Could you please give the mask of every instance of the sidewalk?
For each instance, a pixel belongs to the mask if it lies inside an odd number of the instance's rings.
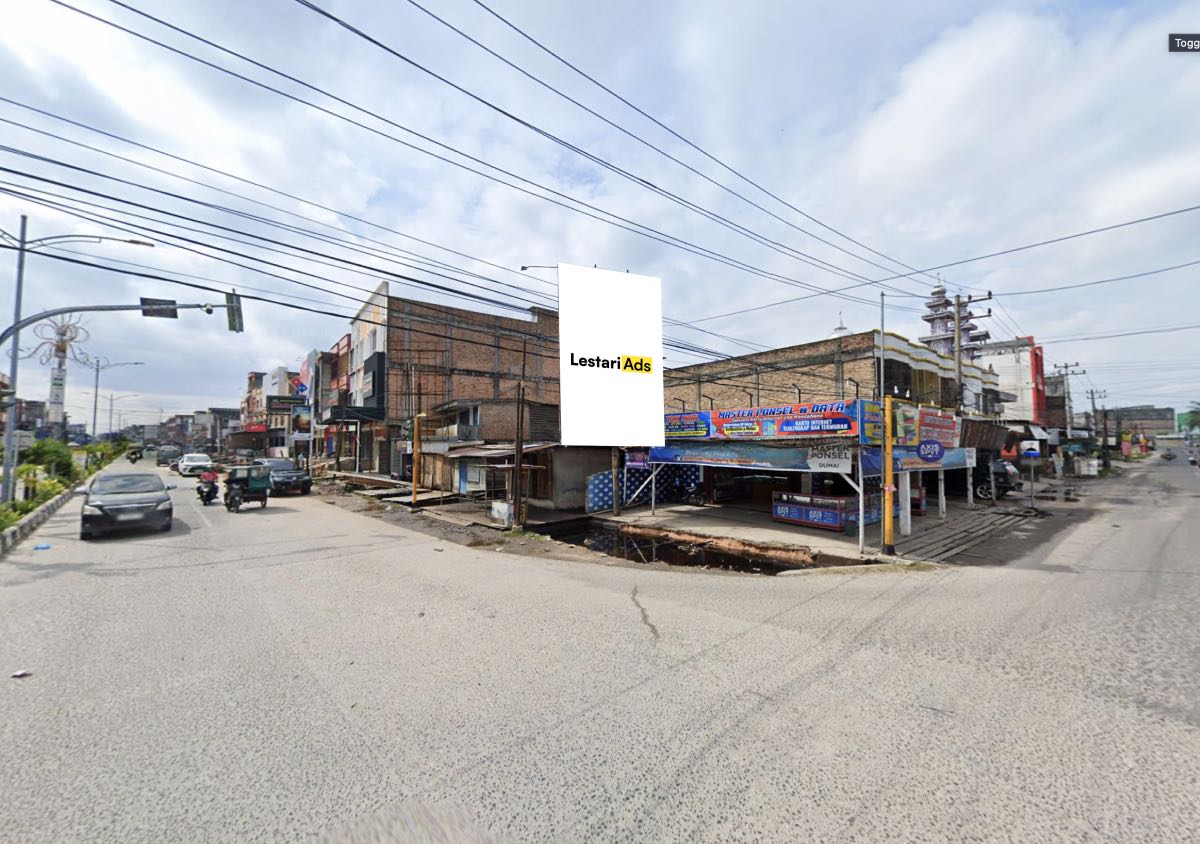
[[[773,521],[769,512],[760,509],[727,505],[702,507],[673,503],[657,507],[657,511],[653,516],[645,505],[617,516],[609,515],[593,517],[606,523],[685,532],[770,546],[807,549],[816,555],[853,559],[876,558],[880,553],[881,525],[867,524],[864,555],[859,554],[857,528],[848,533],[815,529]],[[992,515],[1001,510],[1004,516],[1011,515],[1005,507],[996,508],[977,503],[974,509],[968,509],[965,502],[948,501],[945,522],[937,515],[936,504],[923,516],[913,515],[911,537],[900,537],[898,524],[896,534],[897,542],[913,543],[919,539],[929,542],[943,535],[949,537],[968,527],[977,531],[993,520]]]

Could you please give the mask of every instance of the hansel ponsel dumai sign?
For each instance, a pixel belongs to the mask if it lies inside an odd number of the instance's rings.
[[[664,442],[663,414],[662,286],[659,278],[565,264],[558,264],[559,301],[560,391],[561,443],[573,446],[661,446]]]

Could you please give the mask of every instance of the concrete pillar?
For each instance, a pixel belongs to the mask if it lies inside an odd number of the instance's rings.
[[[939,469],[937,473],[938,479],[938,513],[940,518],[945,520],[947,514],[946,505],[944,469]]]
[[[910,536],[912,532],[911,478],[911,472],[901,472],[899,476],[898,493],[900,522],[899,520],[900,535],[905,536]]]

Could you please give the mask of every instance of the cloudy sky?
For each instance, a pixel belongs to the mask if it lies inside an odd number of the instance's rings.
[[[20,214],[29,214],[31,238],[75,232],[151,239],[154,249],[116,243],[76,244],[29,258],[24,312],[75,303],[121,304],[145,295],[203,303],[214,294],[53,259],[51,255],[245,292],[345,316],[386,271],[415,279],[392,293],[461,304],[427,283],[487,298],[478,309],[501,313],[553,300],[553,272],[518,267],[571,261],[663,277],[668,324],[666,335],[717,355],[826,337],[840,317],[855,331],[878,325],[880,279],[888,279],[888,327],[914,337],[923,333],[919,306],[933,279],[910,271],[938,267],[951,291],[997,293],[988,327],[995,338],[1033,334],[1054,363],[1080,363],[1073,390],[1106,389],[1108,404],[1187,404],[1200,398],[1200,330],[1109,336],[1200,323],[1199,265],[1057,292],[1029,292],[1096,282],[1200,261],[1200,211],[977,261],[966,259],[1200,204],[1200,56],[1166,52],[1167,33],[1200,31],[1200,2],[746,2],[566,3],[537,0],[420,0],[441,22],[410,1],[318,0],[360,35],[294,0],[183,2],[179,0],[21,0],[7,5],[0,40],[0,228],[15,234]],[[100,390],[139,394],[119,402],[131,421],[213,405],[236,406],[248,371],[294,364],[312,348],[328,348],[347,328],[345,319],[247,302],[245,334],[228,334],[220,314],[183,313],[177,322],[117,314],[89,317],[87,353],[146,363],[105,372]],[[72,366],[67,409],[78,421],[90,415],[90,375]],[[655,124],[526,40],[523,31],[677,133]],[[22,396],[45,398],[49,371],[34,358],[22,364]],[[11,303],[13,253],[4,251],[0,303]],[[177,53],[107,25],[68,6],[159,40]],[[668,350],[668,365],[696,362],[696,352]],[[544,87],[539,79],[609,120],[614,127]],[[183,52],[248,77],[244,80],[190,59]]]

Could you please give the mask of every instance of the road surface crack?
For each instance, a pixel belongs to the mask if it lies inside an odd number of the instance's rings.
[[[647,610],[641,603],[638,598],[638,589],[636,585],[632,588],[631,599],[640,612],[642,623],[648,628],[656,642],[660,640],[660,634],[656,626],[650,620]]]

